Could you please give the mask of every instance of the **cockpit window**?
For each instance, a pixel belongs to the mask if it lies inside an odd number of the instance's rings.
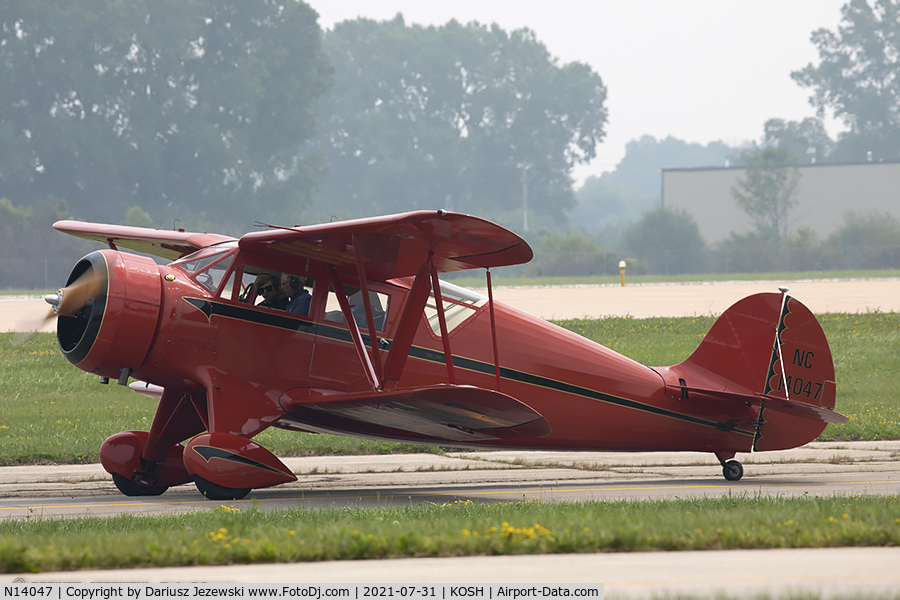
[[[344,286],[344,290],[351,308],[351,312],[358,327],[368,329],[368,323],[361,289],[353,286]],[[372,310],[374,324],[377,331],[384,331],[386,318],[390,300],[390,295],[373,291],[369,291],[369,299]],[[330,286],[326,306],[325,321],[344,323],[345,319],[333,286]]]
[[[214,292],[219,286],[230,266],[233,259],[233,252],[229,251],[220,251],[201,256],[193,255],[195,258],[179,263],[179,267],[192,275],[193,279],[208,289],[209,291]]]
[[[488,298],[480,294],[445,281],[440,281],[440,287],[448,333],[454,330],[475,314],[477,309],[487,303]],[[426,303],[425,315],[434,333],[439,336],[441,332],[436,301],[432,295]]]
[[[309,317],[311,304],[315,286],[315,279],[310,277],[296,275],[289,272],[283,272],[267,267],[262,267],[246,264],[241,269],[241,277],[237,299],[240,302],[271,309],[283,310],[296,316]]]
[[[192,274],[207,266],[212,262],[221,258],[229,251],[225,250],[219,250],[213,251],[209,249],[202,249],[172,264],[175,265],[189,273]]]

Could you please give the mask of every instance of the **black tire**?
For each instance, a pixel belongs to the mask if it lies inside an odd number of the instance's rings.
[[[196,486],[201,493],[208,499],[217,501],[238,500],[247,496],[250,492],[252,488],[230,488],[213,483],[194,474],[193,478]]]
[[[740,462],[732,460],[723,464],[723,474],[726,480],[731,481],[737,481],[741,479],[743,475],[743,468]]]
[[[112,473],[112,477],[115,485],[120,492],[126,496],[132,497],[143,496],[157,496],[163,494],[168,488],[168,486],[140,486],[136,484],[131,480],[117,473]]]

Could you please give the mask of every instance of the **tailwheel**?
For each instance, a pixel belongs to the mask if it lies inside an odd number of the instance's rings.
[[[129,479],[117,473],[111,473],[115,485],[120,492],[126,496],[132,497],[141,496],[157,496],[163,494],[168,488],[168,486],[150,485],[140,485]]]
[[[211,482],[195,474],[193,478],[197,488],[206,498],[217,501],[238,500],[247,496],[250,492],[252,488],[232,488],[219,485]]]
[[[740,462],[734,460],[730,460],[723,463],[723,474],[726,480],[731,481],[737,481],[741,479],[743,475],[743,468]]]

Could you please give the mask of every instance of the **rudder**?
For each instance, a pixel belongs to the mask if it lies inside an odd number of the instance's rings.
[[[746,297],[733,305],[720,316],[694,353],[685,361],[666,370],[668,384],[676,376],[683,389],[698,389],[731,401],[744,401],[760,407],[752,449],[760,451],[793,448],[815,439],[829,422],[839,422],[843,417],[832,412],[835,405],[836,391],[832,356],[823,330],[817,319],[805,305],[787,294],[761,293]]]

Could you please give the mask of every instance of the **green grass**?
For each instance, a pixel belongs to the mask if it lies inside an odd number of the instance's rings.
[[[837,409],[851,419],[846,425],[829,425],[819,438],[825,440],[900,440],[900,391],[897,387],[897,375],[900,371],[900,313],[872,313],[868,314],[827,314],[819,317],[830,344],[835,365],[838,396]]]
[[[98,378],[76,369],[59,354],[53,334],[37,334],[25,340],[13,334],[0,334],[0,465],[25,464],[46,462],[69,463],[97,462],[101,441],[116,432],[133,429],[148,430],[157,403],[116,384],[100,385]],[[865,314],[826,314],[819,317],[830,343],[834,357],[838,387],[837,409],[852,420],[846,425],[829,425],[820,440],[869,440],[900,439],[900,400],[896,375],[900,370],[900,313],[869,313]],[[559,324],[647,365],[669,365],[683,360],[695,349],[714,321],[711,317],[643,319],[621,318],[564,321]],[[271,428],[255,439],[280,456],[372,454],[418,451],[441,452],[434,448],[323,435],[301,434]]]
[[[298,508],[280,511],[238,510],[224,505],[210,511],[171,516],[7,520],[0,523],[0,573],[74,569],[364,559],[400,557],[436,557],[511,554],[582,553],[634,551],[875,546],[900,544],[900,499],[880,497],[779,498],[726,496],[718,499],[685,499],[669,501],[546,503],[534,498],[512,503],[475,503],[470,500],[396,508],[313,510]]]

